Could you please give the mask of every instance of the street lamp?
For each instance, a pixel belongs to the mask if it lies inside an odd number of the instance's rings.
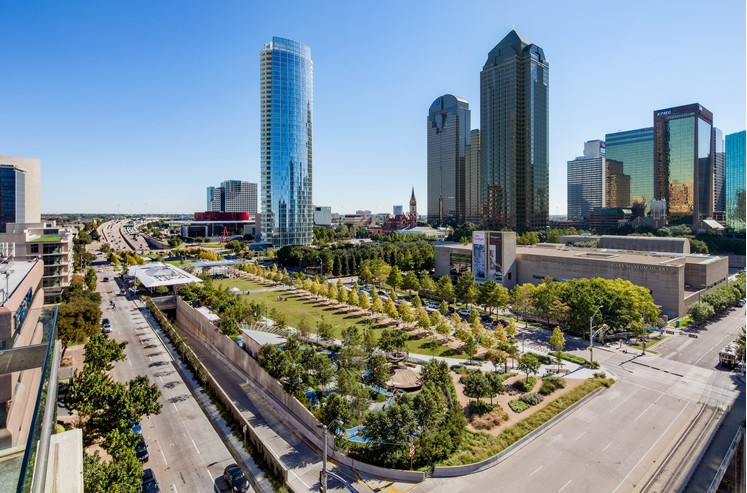
[[[325,493],[327,492],[327,439],[328,427],[334,425],[341,427],[343,426],[343,422],[337,419],[330,422],[329,425],[322,425],[323,433],[323,457],[322,480],[322,491]]]
[[[590,362],[593,362],[593,321],[596,315],[603,307],[601,304],[596,310],[592,316],[590,318],[590,339],[589,344],[590,358]]]

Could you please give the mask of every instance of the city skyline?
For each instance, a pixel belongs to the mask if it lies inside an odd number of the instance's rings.
[[[583,143],[622,130],[652,127],[652,111],[698,101],[714,113],[714,123],[725,135],[744,130],[744,4],[715,5],[704,8],[694,2],[630,3],[623,5],[555,5],[549,2],[530,12],[476,1],[453,14],[467,26],[458,43],[432,51],[433,33],[427,28],[441,17],[437,3],[377,6],[296,4],[280,12],[270,6],[227,3],[220,7],[164,2],[154,6],[141,1],[109,7],[91,2],[42,6],[32,3],[0,5],[0,13],[6,21],[8,41],[0,59],[9,72],[0,83],[0,103],[12,117],[0,122],[0,153],[42,159],[42,212],[191,212],[202,209],[205,185],[226,176],[259,183],[259,84],[255,60],[265,41],[276,34],[297,40],[313,48],[316,66],[315,159],[314,202],[348,214],[362,208],[382,213],[403,202],[410,187],[425,200],[427,152],[422,123],[429,103],[440,94],[456,94],[472,103],[473,122],[479,121],[479,74],[486,54],[512,27],[544,49],[553,66],[549,104],[550,215],[566,213],[566,163]],[[712,35],[697,26],[718,24],[720,35],[735,42],[731,51],[712,50]],[[669,46],[666,60],[640,55],[656,45]],[[678,69],[698,59],[710,68],[687,73],[686,79]],[[380,184],[395,175],[398,182],[384,186],[354,187],[356,178]],[[138,37],[130,36],[132,24],[138,23]],[[439,77],[427,76],[436,67]],[[635,23],[636,33],[626,28]]]

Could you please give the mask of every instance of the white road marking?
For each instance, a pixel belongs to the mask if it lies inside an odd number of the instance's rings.
[[[582,433],[578,436],[577,436],[575,440],[579,440],[582,436],[586,434],[586,431],[585,431]]]
[[[193,443],[194,448],[195,448],[199,455],[200,454],[201,454],[196,444],[193,439],[190,438],[192,443]]]
[[[529,475],[531,477],[532,476],[544,467],[542,464],[541,466],[540,466],[533,472]]]
[[[666,434],[667,432],[674,424],[689,405],[687,402],[685,405],[674,419],[670,423],[664,431],[644,454],[640,456],[639,460],[623,479],[619,484],[611,493],[615,493],[625,482],[630,475],[637,469],[640,464],[651,451]]]
[[[173,491],[177,493],[178,493],[178,491],[175,484],[172,484]]]
[[[162,448],[161,450],[160,448],[160,451],[162,455],[164,461],[164,465],[168,466],[168,465],[165,455]]]
[[[633,421],[636,422],[645,414],[648,409],[654,405],[654,402],[652,402],[644,411],[640,413],[636,419]]]
[[[609,442],[602,450],[601,452],[604,452],[612,443],[613,442]]]
[[[568,480],[564,485],[564,486],[559,489],[558,492],[560,492],[568,486],[572,481],[573,480]]]
[[[615,406],[609,411],[611,413],[624,403],[634,395],[638,390],[638,389],[633,390],[628,396]]]

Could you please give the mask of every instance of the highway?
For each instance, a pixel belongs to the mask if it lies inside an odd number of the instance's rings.
[[[147,375],[161,390],[162,413],[143,420],[142,425],[143,435],[149,447],[150,460],[143,466],[153,469],[162,491],[181,492],[213,491],[216,485],[223,487],[222,472],[228,464],[235,462],[222,440],[189,391],[168,353],[132,301],[117,295],[119,289],[114,281],[102,282],[103,276],[115,277],[108,265],[99,276],[98,290],[102,293],[102,316],[110,318],[113,329],[111,336],[116,340],[128,342],[125,361],[116,363],[112,373],[113,378],[118,381],[128,380],[138,375]],[[110,308],[109,300],[114,301],[116,309]]]

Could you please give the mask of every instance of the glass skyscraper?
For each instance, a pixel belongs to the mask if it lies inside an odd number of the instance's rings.
[[[745,231],[745,217],[746,161],[746,154],[747,150],[746,141],[746,132],[744,131],[726,135],[725,139],[726,161],[726,219],[727,227],[736,231]]]
[[[312,196],[312,128],[313,106],[313,65],[309,47],[288,39],[273,37],[272,42],[265,44],[260,56],[260,112],[261,150],[260,154],[262,199],[261,206],[261,231],[263,241],[271,243],[275,246],[296,245],[310,245],[312,241],[313,213]]]
[[[656,199],[666,199],[668,221],[688,220],[693,224],[703,219],[712,218],[714,210],[713,157],[713,116],[711,112],[695,102],[695,104],[654,111],[654,195]]]
[[[720,221],[724,221],[724,213],[726,209],[725,171],[725,158],[724,139],[723,132],[714,126],[713,131],[713,150],[712,150],[714,166],[713,170],[714,196],[714,211],[715,215]]]
[[[427,217],[429,222],[442,223],[446,220],[451,220],[461,225],[465,220],[465,148],[470,142],[470,115],[469,104],[466,100],[447,94],[436,99],[430,107],[427,122],[427,198],[428,202]]]
[[[512,29],[491,51],[480,75],[480,119],[481,143],[480,147],[482,224],[489,228],[509,227],[517,231],[544,228],[549,224],[549,132],[548,121],[549,67],[542,48],[529,42]]]
[[[479,129],[474,129],[470,131],[470,142],[465,148],[465,221],[477,224],[481,222],[480,191],[480,133]]]
[[[653,189],[654,185],[653,147],[654,143],[653,134],[653,127],[644,128],[607,134],[605,138],[606,150],[606,159],[622,163],[624,174],[630,176],[630,204],[625,205],[644,204],[647,212],[654,197]]]

